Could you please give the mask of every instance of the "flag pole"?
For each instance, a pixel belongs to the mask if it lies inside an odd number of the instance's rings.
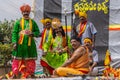
[[[32,14],[34,20],[35,12],[35,6],[36,0],[33,0],[32,4],[32,8],[31,11],[33,15]]]
[[[64,9],[65,15],[65,21],[66,33],[66,44],[68,47],[68,39],[67,34],[68,36],[67,29],[67,11],[68,10]]]

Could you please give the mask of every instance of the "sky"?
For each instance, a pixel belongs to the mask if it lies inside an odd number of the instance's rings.
[[[0,21],[4,21],[4,19],[11,20],[20,19],[18,18],[22,17],[20,9],[20,6],[24,4],[29,4],[31,7],[33,4],[33,0],[0,0]]]

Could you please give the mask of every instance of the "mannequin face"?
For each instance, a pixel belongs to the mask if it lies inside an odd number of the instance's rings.
[[[22,12],[22,14],[25,19],[29,19],[29,14],[31,13],[27,11],[23,11],[25,12]]]
[[[88,47],[89,49],[92,48],[92,44],[89,42],[84,42],[84,45]]]
[[[58,27],[60,28],[55,29],[56,34],[58,35],[62,35],[62,27]]]
[[[86,20],[86,18],[82,16],[81,15],[80,20],[81,22],[85,22]]]
[[[48,21],[45,25],[46,28],[49,29],[50,29],[51,25],[50,21],[49,23]]]
[[[71,44],[73,48],[73,49],[77,49],[80,45],[80,42],[74,39],[71,40]]]

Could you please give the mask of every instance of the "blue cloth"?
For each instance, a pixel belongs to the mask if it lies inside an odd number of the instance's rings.
[[[98,63],[98,52],[95,50],[94,49],[92,53],[93,59],[93,61]]]
[[[92,39],[92,35],[94,35],[98,32],[97,31],[95,27],[91,22],[87,21],[86,28],[80,39],[81,39],[82,44],[84,44],[84,40],[85,38],[89,38]],[[81,32],[79,31],[80,29],[79,28],[80,24],[79,24],[76,29],[77,33]]]

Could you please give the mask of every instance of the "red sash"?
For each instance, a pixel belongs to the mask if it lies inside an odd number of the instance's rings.
[[[81,37],[84,32],[86,28],[87,21],[83,23],[80,23],[79,30],[80,31],[78,35],[78,37]]]
[[[43,41],[46,29],[45,28],[42,34],[41,41],[39,48],[42,49]]]

